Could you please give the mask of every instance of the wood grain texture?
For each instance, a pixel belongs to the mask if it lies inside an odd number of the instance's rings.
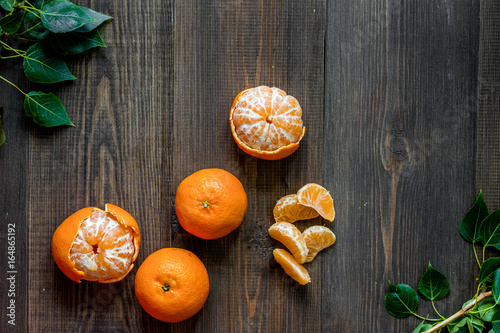
[[[171,120],[172,59],[168,51],[172,49],[172,8],[169,2],[153,1],[142,2],[119,2],[106,3],[78,3],[115,17],[113,21],[105,24],[101,32],[109,47],[93,51],[78,59],[71,68],[79,80],[73,84],[61,87],[58,91],[76,127],[51,130],[33,128],[29,141],[28,175],[29,267],[29,318],[30,332],[117,332],[158,331],[164,324],[149,319],[136,300],[134,292],[134,276],[136,269],[122,281],[112,284],[87,283],[75,284],[58,270],[52,258],[50,248],[52,233],[64,219],[80,208],[94,206],[102,208],[109,202],[124,208],[137,220],[141,230],[142,242],[137,266],[145,259],[145,255],[165,245],[168,238],[171,210],[166,195],[170,192]]]
[[[499,106],[499,36],[500,6],[494,0],[446,0],[410,2],[391,0],[288,1],[196,0],[174,1],[124,1],[102,2],[82,0],[74,2],[115,17],[100,30],[108,46],[77,58],[69,67],[79,80],[51,87],[65,105],[76,128],[43,129],[24,116],[21,94],[0,82],[0,105],[5,106],[4,123],[8,141],[0,150],[0,246],[6,244],[6,223],[16,222],[17,230],[19,305],[16,329],[7,330],[1,321],[0,332],[409,332],[420,322],[414,318],[400,320],[387,315],[383,302],[389,281],[415,286],[429,263],[449,277],[453,290],[437,307],[444,316],[454,313],[474,292],[474,263],[471,248],[458,234],[459,222],[481,188],[491,209],[500,207]],[[150,253],[167,246],[187,248],[197,254],[207,267],[212,288],[205,307],[190,320],[173,325],[157,321],[144,312],[134,296],[135,268],[123,281],[111,284],[73,283],[60,272],[52,259],[50,245],[53,232],[68,215],[85,206],[103,207],[108,202],[124,207],[139,221],[142,239],[137,268]],[[338,242],[307,265],[313,283],[299,287],[272,259],[272,249],[281,246],[267,235],[275,202],[309,182],[320,183],[333,194],[337,220],[328,225],[336,234]],[[244,154],[233,142],[229,125],[229,111],[234,98],[241,90],[260,85],[276,86],[299,99],[307,132],[297,152],[280,161],[262,161]],[[224,168],[242,180],[250,202],[242,227],[220,240],[204,241],[185,232],[176,219],[174,208],[175,189],[185,177],[201,168]],[[19,62],[1,60],[0,74],[16,82],[25,91],[47,87],[30,84],[22,75]],[[0,301],[6,302],[6,256],[0,257]],[[301,229],[325,222],[319,218],[295,223]],[[428,302],[421,302],[418,313],[433,316],[433,311]],[[4,320],[7,308],[0,306],[0,316]]]
[[[336,197],[338,239],[331,262],[324,266],[324,276],[331,276],[331,287],[323,291],[322,331],[363,332],[369,327],[371,332],[410,332],[419,324],[417,319],[396,320],[387,314],[382,301],[387,290],[389,280],[394,283],[405,283],[415,288],[429,261],[446,275],[455,289],[439,308],[444,314],[453,314],[474,292],[472,251],[459,235],[458,226],[463,215],[474,200],[475,142],[475,120],[479,6],[468,1],[449,2],[342,1],[329,4],[325,69],[326,73],[324,152],[324,159],[325,183]],[[421,304],[419,312],[424,316],[433,314],[428,305]]]
[[[479,78],[479,105],[477,129],[477,184],[478,190],[482,188],[487,204],[493,209],[498,209],[500,205],[500,117],[499,108],[500,110],[500,5],[497,1],[483,0],[481,3],[481,32],[480,47]]]
[[[0,240],[2,256],[0,258],[0,298],[1,302],[0,313],[2,320],[0,327],[9,327],[9,332],[26,332],[28,327],[28,299],[27,295],[28,283],[28,269],[27,232],[28,228],[27,209],[27,190],[26,186],[28,174],[27,163],[30,120],[25,115],[22,106],[24,96],[3,82],[0,85],[0,106],[5,107],[1,115],[7,141],[0,149]],[[18,70],[19,60],[2,60],[3,64],[0,68],[0,75],[13,82],[17,83],[18,87],[26,91],[29,87],[22,72]],[[15,224],[15,261],[13,270],[9,268],[7,255],[9,235],[8,230],[10,224]],[[16,314],[16,326],[7,325],[7,307],[11,299],[15,300]],[[15,271],[15,297],[9,297],[11,288],[7,278],[12,275],[7,271]]]
[[[266,234],[272,221],[272,209],[279,198],[287,194],[294,193],[305,183],[322,181],[321,156],[324,86],[323,64],[325,3],[316,1],[291,2],[269,1],[182,1],[175,4],[174,85],[174,117],[173,166],[174,184],[178,185],[183,178],[200,169],[214,167],[226,169],[241,180],[248,195],[249,207],[244,221],[240,228],[223,239],[211,241],[201,241],[186,233],[177,225],[173,225],[172,244],[193,250],[207,266],[211,281],[211,293],[203,310],[193,320],[177,325],[173,331],[241,332],[273,332],[301,330],[312,332],[320,330],[321,294],[322,283],[320,260],[310,265],[313,284],[301,289],[271,260],[273,248],[279,245]],[[242,90],[260,85],[277,86],[297,98],[302,106],[306,135],[298,151],[288,158],[278,161],[258,160],[241,152],[232,139],[229,123],[229,113],[234,97]]]

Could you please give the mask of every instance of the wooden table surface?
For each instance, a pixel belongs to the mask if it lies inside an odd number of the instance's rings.
[[[383,302],[389,281],[415,287],[429,262],[449,278],[453,290],[438,306],[441,313],[449,316],[474,294],[475,266],[471,246],[458,234],[458,225],[481,188],[490,209],[500,208],[500,3],[496,0],[470,0],[400,1],[396,0],[204,1],[199,0],[101,1],[76,0],[80,4],[115,17],[100,29],[108,48],[93,50],[69,65],[78,81],[47,87],[33,85],[23,76],[19,60],[1,61],[0,73],[27,91],[35,88],[53,91],[60,97],[76,127],[40,128],[24,115],[22,95],[6,84],[0,84],[0,104],[4,106],[3,122],[8,141],[0,150],[0,180],[1,254],[7,250],[7,224],[16,224],[16,326],[7,325],[7,254],[0,257],[0,332],[411,332],[419,322],[416,318],[396,319],[387,314]],[[123,280],[114,284],[74,283],[63,275],[52,259],[50,247],[53,231],[68,215],[85,206],[103,207],[108,202],[121,206],[137,218],[143,239],[136,267],[153,251],[170,246],[186,248],[197,254],[207,267],[211,283],[210,295],[202,311],[185,322],[170,325],[153,319],[142,310],[133,293],[136,268]],[[276,200],[310,182],[320,183],[332,193],[337,217],[329,226],[337,236],[337,242],[307,266],[313,282],[304,287],[291,280],[272,259],[272,249],[278,245],[267,234]],[[263,161],[247,155],[238,149],[232,138],[228,120],[231,104],[238,91],[260,85],[279,86],[301,102],[306,134],[297,152],[281,161]],[[227,169],[243,182],[250,204],[241,228],[220,240],[204,241],[184,232],[174,212],[174,198],[179,182],[194,171],[212,166]],[[429,304],[421,303],[419,314],[433,315]],[[296,223],[300,229],[323,220]]]

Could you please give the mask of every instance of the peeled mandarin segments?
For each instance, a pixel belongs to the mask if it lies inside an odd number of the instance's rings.
[[[309,251],[305,262],[311,262],[320,251],[334,244],[336,240],[335,234],[328,228],[323,226],[311,226],[305,230],[302,234],[306,243],[307,247]]]
[[[335,212],[332,198],[328,191],[320,185],[312,183],[309,183],[302,187],[297,193],[297,198],[299,203],[306,206],[310,207],[314,209],[324,218],[330,221],[330,222],[334,220],[335,216]]]
[[[106,211],[93,207],[81,209],[66,219],[56,230],[52,239],[52,250],[54,259],[59,267],[68,277],[76,282],[80,283],[81,279],[106,283],[116,282],[124,278],[134,267],[133,262],[137,259],[140,243],[140,235],[137,223],[131,215],[119,207],[106,203]]]
[[[263,159],[274,160],[283,158],[288,156],[298,149],[299,143],[304,136],[305,130],[302,120],[302,110],[298,101],[292,96],[288,95],[282,90],[275,87],[261,86],[244,90],[237,95],[233,103],[230,114],[230,124],[234,140],[242,150],[251,155]]]
[[[185,249],[173,248],[164,248],[153,253],[147,257],[138,269],[135,279],[135,291],[137,299],[143,308],[148,314],[161,321],[172,323],[183,321],[191,317],[201,310],[209,294],[209,277],[203,262],[193,253]]]
[[[287,222],[292,223],[299,220],[305,220],[315,218],[320,215],[316,210],[310,207],[303,205],[299,203],[296,194],[292,194],[283,197],[277,201],[273,211],[273,215],[276,222]]]
[[[272,252],[275,259],[282,267],[289,276],[300,284],[304,285],[311,282],[309,274],[305,268],[299,263],[297,261],[290,253],[285,250],[281,249],[276,249]]]
[[[303,237],[299,229],[292,224],[287,222],[277,222],[272,225],[269,229],[269,235],[274,239],[280,242],[287,247],[299,263],[304,263],[307,258],[308,251],[307,246]]]
[[[178,186],[175,199],[175,210],[179,222],[186,231],[198,237],[205,239],[216,239],[227,235],[234,230],[239,227],[243,220],[247,209],[247,197],[243,186],[239,180],[233,175],[227,171],[220,169],[212,168],[214,169],[204,169],[196,172],[185,178]]]

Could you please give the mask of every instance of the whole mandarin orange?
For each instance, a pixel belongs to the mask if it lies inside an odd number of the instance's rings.
[[[200,311],[205,303],[209,293],[209,277],[205,266],[195,254],[185,249],[173,248],[164,248],[153,253],[147,257],[138,269],[135,280],[135,291],[137,299],[143,308],[148,314],[161,321],[172,323],[183,321],[193,316]]]
[[[175,200],[175,211],[180,224],[186,231],[198,237],[205,239],[216,239],[227,235],[234,230],[239,227],[243,220],[247,209],[247,196],[241,182],[233,175],[227,171],[221,169],[213,168],[198,171],[185,178],[180,184],[177,189]]]

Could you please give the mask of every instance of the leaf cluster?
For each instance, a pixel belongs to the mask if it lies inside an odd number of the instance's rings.
[[[444,298],[450,290],[450,284],[445,275],[433,268],[430,264],[420,281],[417,290],[420,295],[424,300],[431,301],[438,318],[425,318],[416,313],[419,301],[418,294],[409,286],[405,284],[394,285],[389,281],[389,289],[384,301],[386,309],[392,316],[402,318],[412,315],[423,320],[415,329],[413,333],[432,331],[437,328],[441,329],[446,326],[449,332],[453,333],[464,332],[472,333],[477,332],[500,333],[500,257],[493,257],[485,260],[485,249],[489,247],[500,249],[500,209],[489,213],[481,191],[475,202],[465,215],[459,226],[459,232],[464,239],[471,243],[479,270],[477,291],[473,298],[463,304],[462,310],[446,319],[437,310],[433,301]],[[482,255],[480,260],[475,247],[480,244],[482,245]]]
[[[0,0],[0,59],[22,58],[24,73],[30,81],[45,84],[50,84],[77,79],[69,70],[68,64],[74,56],[96,47],[106,47],[97,28],[111,17],[88,8],[80,6],[66,0],[34,0],[30,1],[12,0]],[[24,105],[26,115],[30,117],[39,125],[47,127],[66,125],[74,126],[70,120],[64,107],[58,98],[54,94],[35,91],[25,93],[14,84],[5,78],[0,76],[1,80],[13,86],[25,96]],[[10,42],[16,39],[27,40],[29,47],[25,50],[13,48]],[[4,133],[0,122],[0,134]]]

